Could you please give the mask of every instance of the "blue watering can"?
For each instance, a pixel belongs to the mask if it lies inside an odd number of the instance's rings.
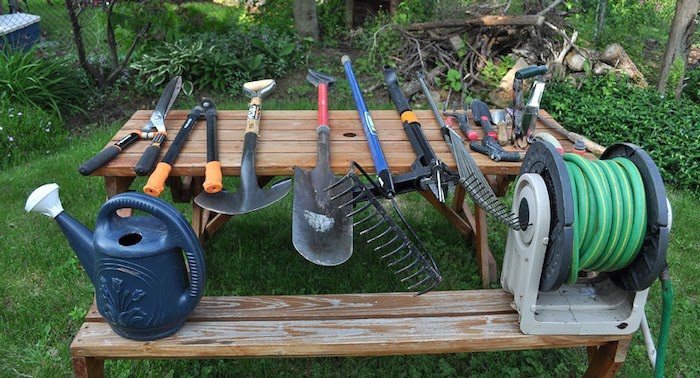
[[[175,333],[198,304],[203,294],[206,279],[203,252],[199,241],[190,225],[180,212],[164,200],[141,193],[127,192],[114,196],[103,204],[98,213],[94,233],[64,212],[58,196],[58,184],[47,184],[38,188],[28,197],[25,210],[44,214],[56,220],[96,289],[96,304],[100,313],[116,333],[126,338],[138,340],[154,340]],[[150,215],[120,217],[116,211],[124,208],[138,209]]]

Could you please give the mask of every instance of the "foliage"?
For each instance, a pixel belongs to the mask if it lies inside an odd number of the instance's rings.
[[[80,71],[75,69],[75,63],[69,59],[45,55],[36,46],[24,51],[0,51],[0,98],[5,103],[11,103],[17,106],[30,104],[32,108],[41,108],[49,110],[58,118],[82,110],[89,88],[85,75]]]
[[[644,47],[647,40],[652,39],[664,44],[668,35],[668,31],[675,9],[675,0],[637,0],[607,1],[604,29],[594,39],[596,16],[596,10],[603,1],[597,0],[566,1],[571,14],[567,19],[580,33],[579,40],[580,44],[591,43],[592,47],[601,48],[611,43],[620,43],[631,57],[633,61],[644,61]]]
[[[556,83],[549,86],[543,97],[542,108],[546,110],[566,128],[582,134],[603,145],[608,145],[619,142],[630,142],[638,145],[647,151],[655,161],[664,179],[665,183],[677,188],[700,192],[700,151],[696,145],[700,132],[696,126],[696,120],[700,105],[687,100],[676,100],[671,97],[663,97],[653,88],[640,88],[632,85],[627,79],[610,75],[601,77],[589,77],[577,85],[566,83]]]
[[[26,162],[27,158],[43,155],[51,155],[64,146],[69,138],[69,132],[62,127],[62,123],[54,113],[47,112],[32,104],[22,103],[17,104],[9,98],[0,98],[0,169]]]
[[[500,84],[500,82],[505,75],[515,64],[515,58],[510,55],[500,56],[500,63],[496,63],[490,59],[486,61],[485,65],[480,74],[482,79],[492,87],[498,87]]]
[[[686,98],[697,103],[700,103],[700,66],[696,66],[695,68],[690,69],[686,72],[687,78],[682,94]]]
[[[345,29],[345,12],[338,11],[341,9],[345,10],[345,0],[329,0],[321,3],[317,3],[317,15],[321,38],[324,43],[328,45],[335,45],[350,31]]]
[[[226,34],[208,33],[191,34],[172,43],[166,42],[143,54],[140,60],[131,65],[137,70],[139,79],[137,84],[143,93],[158,92],[158,86],[170,78],[177,75],[183,76],[183,92],[189,94],[194,89],[213,89],[219,91],[238,93],[242,84],[248,81],[270,77],[274,78],[282,76],[291,68],[304,62],[308,47],[298,42],[295,35],[280,33],[266,27],[245,28],[241,26],[229,30]]]

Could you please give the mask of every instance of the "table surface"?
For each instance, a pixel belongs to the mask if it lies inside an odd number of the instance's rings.
[[[318,113],[314,110],[266,110],[262,111],[260,131],[256,152],[256,172],[258,176],[292,176],[294,165],[309,170],[316,165],[317,157],[316,127]],[[330,110],[329,115],[331,134],[331,170],[338,175],[348,173],[351,161],[356,161],[369,172],[374,172],[372,160],[357,110]],[[398,113],[393,110],[370,111],[391,172],[397,174],[408,172],[416,156],[403,129]],[[239,176],[247,110],[223,110],[218,112],[217,127],[219,158],[224,176]],[[171,171],[171,175],[196,177],[203,176],[206,162],[206,121],[200,120],[190,133]],[[151,141],[141,140],[129,146],[114,160],[94,172],[94,176],[135,176],[133,168]],[[456,169],[455,161],[443,137],[438,124],[429,110],[415,111],[425,135],[438,157],[451,167]],[[472,151],[467,148],[484,174],[495,175],[518,175],[521,163],[491,161],[487,156]],[[165,119],[168,138],[162,145],[160,158],[164,155],[190,110],[172,110]],[[111,145],[132,131],[141,129],[148,121],[152,110],[138,110],[113,137],[106,145]],[[566,152],[571,150],[573,143],[560,133],[538,121],[536,132],[549,132],[559,140]],[[481,137],[484,133],[482,128],[474,125],[470,115],[471,126]],[[505,150],[525,152],[513,146],[506,146]],[[549,114],[541,110],[540,117],[552,120]]]

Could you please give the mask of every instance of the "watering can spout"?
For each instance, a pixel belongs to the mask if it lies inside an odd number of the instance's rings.
[[[65,212],[61,204],[58,194],[59,185],[52,183],[41,186],[34,190],[27,199],[25,206],[26,212],[36,212],[50,217],[56,220],[60,228],[68,240],[69,244],[76,254],[79,260],[86,271],[91,281],[95,284],[94,275],[94,259],[93,232]]]

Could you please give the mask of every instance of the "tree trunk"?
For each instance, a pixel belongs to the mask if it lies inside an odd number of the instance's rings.
[[[294,0],[293,7],[294,27],[298,34],[303,38],[311,38],[315,41],[319,41],[319,28],[317,18],[315,0]]]
[[[657,89],[662,93],[666,92],[670,73],[674,64],[678,59],[682,59],[683,69],[679,82],[673,83],[675,96],[680,97],[683,82],[682,77],[685,76],[685,68],[689,51],[690,40],[696,26],[696,18],[699,6],[699,0],[677,0],[675,12],[671,27],[664,57],[659,76],[659,80],[657,84]]]

